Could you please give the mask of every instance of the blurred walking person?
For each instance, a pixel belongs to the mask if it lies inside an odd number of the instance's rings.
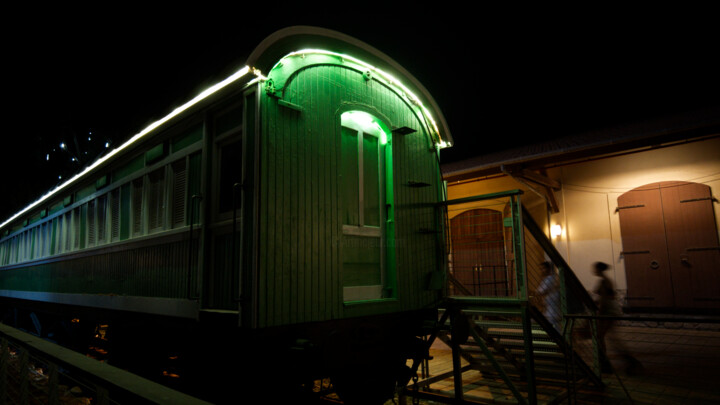
[[[537,289],[537,293],[543,297],[544,303],[543,315],[556,329],[560,329],[562,318],[562,311],[560,299],[559,282],[558,278],[554,271],[551,263],[546,261],[546,262],[541,263],[544,277]]]
[[[612,319],[603,319],[601,318],[598,323],[598,343],[600,350],[602,372],[612,372],[613,369],[607,354],[607,349],[606,338],[612,342],[613,349],[626,361],[626,371],[631,374],[640,371],[642,367],[641,363],[631,354],[624,343],[621,339],[617,339],[614,333],[616,320]],[[597,302],[599,315],[604,316],[622,316],[622,311],[616,299],[616,293],[613,282],[607,277],[605,273],[610,267],[607,263],[597,261],[594,265],[594,274],[601,278],[594,291],[598,298]]]

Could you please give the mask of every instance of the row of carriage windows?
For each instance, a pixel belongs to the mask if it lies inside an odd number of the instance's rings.
[[[190,194],[199,190],[200,153],[187,155],[108,190],[101,194],[97,192],[90,198],[63,212],[49,216],[43,221],[3,240],[0,244],[0,265],[9,265],[127,240],[159,232],[187,226],[191,217],[189,208]],[[193,221],[197,223],[197,215]]]
[[[192,222],[199,223],[199,200],[192,197],[200,194],[200,182],[202,162],[202,142],[204,131],[204,123],[196,123],[178,135],[147,150],[86,187],[43,211],[27,218],[24,223],[0,236],[0,267],[120,242],[187,226]],[[213,119],[214,136],[218,139],[238,134],[242,126],[242,103],[233,102],[217,112]],[[223,164],[230,164],[234,170],[241,160],[239,142],[234,142],[232,146],[224,148]],[[226,179],[222,176],[221,183],[236,179]],[[221,200],[233,202],[232,198],[225,198]]]

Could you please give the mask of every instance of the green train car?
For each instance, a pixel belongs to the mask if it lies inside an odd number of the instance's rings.
[[[257,46],[242,69],[148,127],[83,171],[0,225],[0,295],[6,320],[20,308],[35,314],[51,312],[80,317],[113,317],[133,334],[168,333],[157,319],[174,321],[173,334],[187,336],[211,352],[216,343],[243,359],[253,359],[259,363],[292,371],[305,379],[329,375],[350,402],[369,392],[368,383],[389,387],[401,378],[406,359],[419,355],[411,350],[425,320],[433,320],[435,304],[443,297],[443,221],[436,205],[445,198],[439,167],[439,149],[451,143],[450,133],[439,108],[422,85],[388,56],[360,41],[337,32],[311,27],[292,27],[273,34]],[[198,364],[210,367],[213,360],[197,355]]]

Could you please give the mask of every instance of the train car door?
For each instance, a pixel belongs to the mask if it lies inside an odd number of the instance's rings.
[[[618,198],[618,206],[628,287],[627,298],[629,307],[698,309],[703,308],[720,308],[720,275],[717,270],[720,266],[720,250],[710,188],[702,184],[681,182],[662,182],[639,187],[624,194]]]
[[[208,168],[209,186],[207,190],[209,194],[207,222],[205,269],[203,276],[203,308],[214,310],[237,311],[240,294],[240,284],[243,188],[243,144],[242,127],[243,119],[242,103],[237,103],[217,113],[212,121],[211,132],[212,136],[208,150],[210,154],[210,163]]]
[[[508,295],[506,275],[504,230],[503,223],[503,213],[492,209],[474,209],[465,212],[451,219],[452,255],[454,277],[475,296],[504,296]]]

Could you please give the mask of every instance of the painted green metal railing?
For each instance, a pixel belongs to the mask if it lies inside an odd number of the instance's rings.
[[[443,338],[452,346],[454,359],[455,401],[463,401],[462,372],[459,361],[460,351],[458,341],[463,342],[471,337],[519,403],[537,403],[534,337],[541,329],[544,337],[553,341],[557,350],[564,354],[566,363],[567,391],[559,395],[567,395],[574,387],[576,380],[570,380],[570,374],[578,369],[596,386],[603,386],[599,376],[598,347],[594,332],[589,338],[564,334],[564,315],[569,313],[595,315],[595,304],[572,270],[522,205],[520,189],[447,201],[443,206],[448,218],[448,277],[446,315],[439,323],[439,330],[446,329],[452,338]],[[482,326],[484,322],[499,319],[522,331],[524,355],[515,360],[491,334],[492,326]],[[554,285],[557,296],[556,300],[542,288],[543,284]],[[522,381],[522,393],[517,382],[517,377]],[[583,361],[575,362],[577,356]]]
[[[469,219],[469,225],[453,225],[453,221],[458,215],[449,220],[447,242],[449,254],[448,296],[465,296],[480,297],[490,300],[495,299],[528,301],[542,312],[545,317],[552,321],[557,331],[562,331],[563,315],[568,313],[594,315],[597,310],[595,303],[570,267],[520,202],[521,190],[513,190],[505,192],[489,194],[447,201],[445,205],[450,218],[452,211],[473,212],[501,212],[503,231],[483,232],[483,224],[488,221],[480,218],[483,214],[478,214]],[[550,265],[558,300],[546,299],[550,294],[541,292],[541,287],[546,277],[544,264]],[[495,261],[489,266],[482,264],[482,258]],[[467,232],[468,227],[474,227],[473,231]],[[453,236],[454,231],[463,234]],[[503,262],[499,264],[497,258],[502,258]]]

